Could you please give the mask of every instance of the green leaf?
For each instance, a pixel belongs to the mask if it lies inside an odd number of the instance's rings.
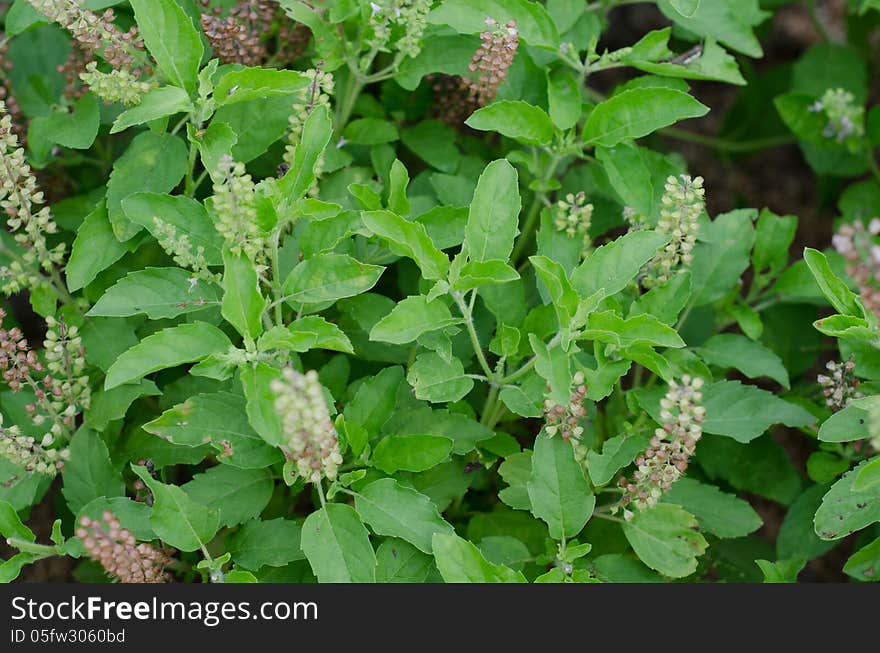
[[[737,381],[722,381],[707,387],[704,391],[704,405],[706,409],[706,419],[703,425],[704,432],[730,436],[740,442],[748,442],[759,436],[773,424],[781,423],[791,427],[805,426],[815,422],[815,417],[799,406],[785,401],[766,391],[750,385],[743,385]]]
[[[458,276],[452,287],[454,290],[465,291],[485,285],[503,284],[512,282],[520,279],[519,273],[505,262],[498,260],[493,261],[470,261],[464,264],[458,272]]]
[[[90,316],[121,317],[145,314],[151,319],[171,318],[201,310],[220,303],[219,290],[216,285],[193,276],[192,272],[178,268],[147,268],[130,273],[108,288],[86,315]]]
[[[413,295],[397,303],[391,312],[374,325],[370,333],[370,339],[397,344],[404,344],[418,339],[423,334],[439,330],[458,323],[459,319],[452,316],[446,304],[440,298],[429,302],[424,295]]]
[[[174,0],[131,0],[140,35],[163,75],[176,85],[184,89],[190,94],[195,91],[198,79],[198,71],[204,50],[200,36],[191,19]]]
[[[862,581],[877,582],[880,578],[877,571],[880,566],[880,538],[878,538],[867,545],[861,548],[849,557],[843,568],[844,572],[851,577]]]
[[[531,256],[530,260],[538,276],[546,287],[549,293],[560,327],[564,331],[570,327],[580,304],[580,299],[570,282],[561,264],[544,256]],[[567,341],[564,337],[563,344],[567,346]]]
[[[391,250],[400,255],[407,256],[417,263],[425,279],[436,280],[445,278],[449,267],[449,257],[438,249],[421,223],[409,221],[390,211],[364,211],[361,216],[366,227],[375,234],[389,243]]]
[[[322,583],[368,583],[375,582],[376,566],[376,557],[369,540],[368,534],[356,511],[348,505],[330,503],[307,517],[302,528],[302,548],[318,581]]]
[[[453,453],[461,455],[472,451],[480,442],[493,438],[494,432],[471,417],[462,413],[424,406],[410,410],[399,410],[384,424],[384,431],[398,435],[436,435],[448,437],[454,441]]]
[[[812,485],[792,502],[780,527],[776,543],[777,558],[782,559],[797,557],[811,560],[824,554],[834,547],[836,543],[821,540],[815,532],[813,521],[814,515],[821,504],[822,498],[828,489],[828,485]]]
[[[264,441],[249,424],[246,412],[246,402],[240,395],[224,392],[196,395],[166,411],[141,427],[146,431],[176,444],[194,447],[209,443],[217,453],[217,461],[236,467],[248,469],[267,467],[282,460],[281,452]]]
[[[755,562],[761,570],[764,576],[764,583],[797,583],[797,577],[805,566],[806,562],[803,558],[784,559],[783,560],[771,561],[760,559],[755,560]]]
[[[557,404],[564,405],[568,404],[571,392],[572,377],[571,366],[571,357],[559,344],[549,347],[534,334],[530,332],[529,341],[536,358],[535,371],[546,381],[549,388],[548,397]]]
[[[225,122],[221,122],[215,117],[199,137],[194,131],[191,138],[198,148],[203,166],[214,183],[223,183],[222,174],[219,170],[219,162],[222,156],[227,155],[231,152],[238,141],[238,136],[231,126]]]
[[[74,513],[94,499],[101,497],[125,496],[125,485],[121,476],[112,464],[106,445],[98,433],[82,426],[75,434],[70,443],[70,459],[65,463],[62,476],[64,482],[63,493],[70,510]]]
[[[717,487],[703,484],[690,478],[685,477],[678,480],[664,495],[664,502],[679,505],[697,518],[702,529],[722,538],[733,538],[745,536],[760,528],[763,523],[761,518],[747,502],[733,495],[721,492]]]
[[[601,453],[591,450],[587,451],[587,470],[594,485],[598,487],[605,485],[611,480],[618,471],[633,461],[639,453],[643,452],[648,445],[651,433],[641,433],[633,435],[624,434],[612,437],[604,442]]]
[[[867,491],[880,485],[880,457],[875,457],[867,462],[857,475],[853,484],[853,490],[857,492]]]
[[[173,227],[178,240],[186,239],[190,244],[190,253],[197,254],[200,249],[207,265],[219,265],[223,263],[221,251],[223,244],[223,238],[215,228],[212,220],[201,203],[185,196],[172,196],[159,193],[139,192],[125,198],[122,202],[122,210],[131,222],[146,228],[158,240],[165,240],[167,236],[162,228]]]
[[[756,227],[756,235],[754,247],[752,254],[752,264],[756,271],[761,272],[767,269],[769,277],[777,276],[786,266],[788,259],[788,252],[796,234],[798,218],[793,215],[778,216],[767,209],[762,209]]]
[[[396,125],[392,122],[370,117],[366,118],[355,119],[346,125],[343,134],[344,139],[348,142],[357,145],[377,145],[398,140],[399,136]]]
[[[408,542],[394,538],[388,538],[383,541],[376,552],[377,560],[377,583],[423,583],[435,569],[433,557],[422,552]]]
[[[669,235],[651,231],[636,231],[627,234],[596,249],[571,275],[572,284],[581,297],[589,297],[600,290],[604,290],[605,296],[611,296],[623,289],[636,278],[643,266],[653,258],[659,248],[669,242]]]
[[[388,474],[392,474],[398,471],[404,471],[419,472],[427,470],[446,460],[452,451],[453,447],[453,439],[444,436],[430,435],[391,435],[380,440],[373,451],[372,460],[374,466]]]
[[[579,82],[572,71],[562,68],[547,72],[547,86],[549,110],[549,116],[555,126],[563,131],[575,126],[580,118],[582,109],[582,100]]]
[[[880,332],[864,319],[851,316],[839,315],[833,315],[816,321],[812,324],[818,331],[828,336],[848,340],[860,341],[870,346],[880,345]]]
[[[540,108],[520,100],[499,100],[474,112],[465,122],[470,128],[480,131],[494,131],[502,135],[523,143],[535,145],[544,145],[549,144],[555,133],[554,125],[549,116]]]
[[[327,349],[349,353],[353,353],[351,342],[338,326],[319,316],[306,316],[290,323],[287,327],[277,326],[264,333],[260,338],[258,345],[259,351],[265,351],[273,349],[284,349],[297,352],[304,352],[314,349]]]
[[[485,168],[478,181],[470,207],[465,233],[464,248],[471,260],[481,261],[494,260],[507,261],[512,251],[514,240],[518,232],[518,218],[521,207],[517,172],[507,160],[501,159],[492,162]]]
[[[123,154],[115,162],[107,184],[107,209],[109,219],[118,240],[127,241],[139,232],[142,226],[128,218],[123,209],[122,201],[136,192],[143,191],[158,193],[168,193],[181,181],[187,169],[187,148],[182,139],[170,134],[159,134],[148,131],[137,135]]]
[[[708,113],[709,108],[699,102],[687,93],[669,88],[657,87],[644,87],[622,91],[596,106],[590,114],[583,128],[582,139],[588,144],[612,147],[624,141],[639,138],[684,119],[700,117]]]
[[[531,460],[532,452],[527,450],[507,456],[498,469],[499,474],[509,486],[498,491],[498,497],[507,505],[518,510],[531,510],[531,501],[528,491],[528,484],[532,474]]]
[[[600,311],[590,314],[586,327],[582,333],[583,338],[622,347],[642,344],[651,346],[679,348],[685,346],[684,342],[675,330],[648,313],[624,319],[613,311]]]
[[[181,488],[191,499],[211,509],[216,509],[219,513],[219,526],[228,527],[243,523],[259,516],[271,498],[274,487],[271,475],[264,469],[241,469],[226,465],[219,465],[209,469],[203,473],[197,474]]]
[[[813,275],[823,294],[833,307],[841,314],[856,317],[863,317],[865,314],[857,297],[840,278],[836,276],[823,253],[811,248],[805,248],[803,258]]]
[[[472,37],[454,34],[442,36],[432,36],[417,57],[404,59],[394,77],[395,81],[405,89],[411,91],[417,88],[423,77],[432,73],[444,73],[448,75],[466,75],[469,71],[468,67],[479,41]]]
[[[527,487],[533,513],[548,524],[551,537],[557,540],[574,538],[583,528],[592,515],[596,500],[585,477],[582,465],[575,459],[572,444],[560,437],[549,437],[543,432],[537,436],[531,462],[531,474]]]
[[[234,255],[224,250],[224,270],[223,283],[224,291],[221,310],[223,316],[245,339],[258,337],[262,332],[262,316],[266,303],[260,291],[258,275],[253,263],[245,255]]]
[[[433,550],[437,566],[441,575],[446,583],[523,583],[527,581],[522,574],[502,565],[498,565],[488,562],[478,548],[471,542],[463,539],[454,534],[444,534],[438,533],[433,536]]]
[[[676,54],[667,49],[671,28],[666,28],[650,32],[632,47],[632,51],[620,60],[625,64],[653,75],[671,78],[720,81],[731,84],[745,86],[746,82],[741,73],[736,59],[718,44],[717,40],[713,38],[705,39],[701,52],[688,57],[682,63],[666,60],[665,57],[674,58]]]
[[[93,393],[84,417],[84,422],[86,426],[102,433],[110,423],[124,417],[132,403],[138,398],[144,396],[157,396],[163,394],[152,381],[142,379],[137,382],[122,385],[107,391],[100,389]]]
[[[362,427],[369,437],[377,437],[381,429],[391,416],[396,406],[396,399],[399,386],[403,381],[404,375],[401,367],[394,366],[385,368],[376,375],[363,381],[358,388],[352,400],[345,406],[343,414],[347,423],[355,423]],[[349,442],[355,455],[359,455],[367,442]]]
[[[790,388],[787,370],[782,361],[775,353],[759,343],[737,334],[717,334],[705,342],[697,351],[699,355],[706,363],[726,369],[731,368],[737,369],[749,378],[767,377],[775,380],[786,389]]]
[[[745,446],[731,438],[705,433],[698,446],[697,455],[700,465],[710,480],[722,479],[736,489],[750,492],[773,500],[785,505],[790,504],[801,492],[801,472],[794,468],[784,448],[768,435],[760,437]]]
[[[525,0],[447,0],[430,12],[429,22],[438,25],[448,25],[461,34],[478,34],[486,30],[486,18],[491,17],[502,25],[512,20],[516,20],[516,27],[521,38],[528,45],[553,49],[559,47],[559,35],[552,19],[542,4]]]
[[[596,158],[601,162],[612,186],[621,199],[623,204],[632,208],[642,215],[649,216],[653,214],[655,201],[652,173],[642,154],[642,150],[632,143],[623,142],[611,148],[599,147],[595,149]]]
[[[194,110],[186,91],[175,86],[165,86],[154,88],[142,98],[139,104],[119,114],[110,129],[111,135],[120,132],[130,127],[182,112],[188,112]]]
[[[232,344],[224,333],[212,325],[201,322],[196,322],[167,328],[145,338],[138,344],[121,354],[107,372],[104,387],[107,390],[138,379],[146,375],[159,370],[198,361],[214,353],[226,352]]]
[[[697,566],[697,559],[707,548],[707,541],[698,531],[698,524],[695,517],[678,506],[670,504],[660,504],[651,509],[635,512],[632,519],[623,525],[624,534],[638,557],[649,567],[667,576],[674,578],[683,578],[693,573]]]
[[[355,509],[376,534],[396,537],[409,542],[425,553],[432,553],[432,537],[434,533],[453,534],[454,530],[440,515],[435,505],[429,498],[414,490],[403,486],[393,479],[385,478],[373,482],[361,489],[355,496]]]
[[[96,97],[89,92],[75,102],[70,111],[66,108],[53,111],[49,115],[33,118],[28,129],[28,147],[37,154],[37,159],[47,159],[51,153],[51,147],[56,144],[73,149],[87,150],[91,147],[98,133],[100,122],[100,111]]]
[[[253,520],[246,523],[225,541],[226,548],[237,565],[247,570],[256,571],[264,566],[281,567],[291,562],[304,559],[304,554],[301,548],[301,535],[302,527],[294,521],[277,518],[265,521]]]
[[[454,357],[449,361],[435,352],[426,352],[418,355],[409,370],[407,376],[407,380],[414,390],[416,397],[434,403],[458,401],[470,392],[474,384],[473,379],[467,376],[462,363],[459,359]]]
[[[874,484],[862,490],[856,490],[855,483],[862,470],[868,467],[869,463],[865,461],[837,481],[825,495],[814,519],[815,531],[822,540],[837,540],[847,536],[880,520],[880,484]]]
[[[694,259],[691,267],[692,279],[692,302],[697,306],[708,304],[727,296],[740,280],[741,275],[749,267],[749,256],[755,236],[752,220],[758,213],[752,209],[743,209],[720,215],[702,229],[702,239],[694,249]]]
[[[752,385],[744,385],[737,381],[723,380],[707,386],[703,389],[703,404],[706,410],[706,417],[702,427],[705,433],[724,435],[743,443],[748,443],[761,435],[773,424],[782,423],[791,427],[805,426],[815,422],[815,417],[800,406],[786,401],[769,392]],[[659,412],[659,401],[664,392],[661,388],[650,391],[639,389],[635,394],[643,408],[659,423],[661,422]]]
[[[328,109],[322,104],[313,109],[304,123],[299,143],[295,147],[291,168],[278,183],[279,190],[286,196],[288,202],[301,198],[305,195],[315,182],[316,176],[315,169],[332,135],[332,121]]]
[[[455,144],[457,134],[453,128],[438,120],[431,119],[423,121],[411,127],[404,129],[401,133],[401,140],[406,147],[420,158],[431,166],[442,172],[454,174],[458,169],[462,156]]]
[[[297,71],[291,70],[278,70],[269,68],[251,67],[229,72],[221,77],[214,89],[214,97],[218,107],[251,100],[280,95],[286,96],[309,85],[309,79]]]
[[[70,256],[65,269],[68,289],[72,292],[79,290],[94,280],[98,274],[120,259],[129,249],[117,240],[109,221],[105,203],[101,202],[92,212],[87,215],[77,231],[76,237],[73,242]]]
[[[663,284],[653,288],[639,297],[630,307],[630,317],[642,314],[649,314],[655,317],[667,325],[673,325],[677,322],[679,315],[687,304],[691,296],[691,274],[688,269],[674,275]]]
[[[0,534],[4,539],[9,538],[15,538],[29,542],[34,542],[36,538],[33,532],[26,526],[21,521],[16,511],[10,503],[0,500]]]
[[[758,0],[715,0],[700,2],[694,12],[682,12],[676,5],[694,5],[693,0],[659,0],[657,4],[662,13],[688,31],[702,36],[714,38],[735,50],[751,57],[759,57],[763,55],[760,43],[753,32],[754,28],[765,20],[770,14],[760,8]]]
[[[406,193],[410,179],[407,169],[399,159],[394,159],[389,172],[388,188],[387,195],[388,195],[387,204],[389,209],[398,215],[405,216],[409,215],[411,210],[411,205]]]
[[[255,366],[246,366],[240,369],[240,373],[242,385],[246,399],[246,410],[249,422],[256,432],[268,443],[277,446],[282,444],[285,440],[280,416],[275,409],[275,394],[271,388],[272,381],[280,378],[281,374],[279,370],[264,363],[259,363]]]
[[[297,265],[285,280],[282,290],[287,300],[301,304],[331,302],[365,292],[375,285],[384,270],[384,267],[362,263],[346,255],[338,254],[327,254],[319,257],[303,261]]]
[[[194,501],[179,487],[162,483],[152,477],[146,467],[132,466],[133,470],[152,492],[154,501],[150,519],[150,523],[157,536],[166,544],[182,551],[194,551],[202,547],[212,539],[219,526],[219,511]]]
[[[670,5],[682,16],[686,18],[692,18],[700,6],[702,0],[670,0]]]

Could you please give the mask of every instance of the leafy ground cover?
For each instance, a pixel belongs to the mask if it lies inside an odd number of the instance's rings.
[[[0,371],[0,532],[6,540],[0,578],[138,582],[586,582],[876,580],[880,558],[880,174],[874,151],[880,141],[876,70],[880,3],[760,0],[545,0],[257,0],[18,0],[2,3],[0,189],[7,227],[0,232]]]

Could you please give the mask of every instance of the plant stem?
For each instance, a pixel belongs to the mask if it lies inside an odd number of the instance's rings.
[[[61,555],[60,547],[56,546],[43,545],[18,538],[10,537],[5,540],[10,547],[14,547],[20,551],[34,554],[43,557],[47,557]]]
[[[485,426],[492,428],[493,424],[491,423],[495,412],[496,403],[498,398],[499,389],[497,385],[492,384],[483,407],[480,423]]]
[[[452,294],[465,320],[467,330],[471,340],[472,346],[477,357],[479,363],[484,372],[493,384],[497,381],[496,376],[489,365],[482,348],[474,325],[472,311],[469,305],[465,303],[463,294],[460,292],[456,292]],[[472,293],[476,294],[476,289]]]
[[[533,368],[537,362],[537,356],[534,356],[530,359],[518,369],[509,375],[498,380],[498,384],[501,386],[508,385],[519,379]],[[548,348],[558,343],[561,338],[562,337],[558,334],[551,339],[551,341],[547,344]]]
[[[811,19],[819,35],[824,41],[829,42],[833,40],[824,24],[819,17],[815,0],[806,0],[807,9]]]
[[[793,136],[787,135],[737,142],[719,138],[707,136],[676,127],[667,127],[658,132],[664,136],[678,140],[705,146],[722,152],[737,153],[746,153],[791,144],[797,141]]]
[[[193,143],[190,143],[187,172],[185,179],[185,194],[189,197],[193,197],[196,187],[194,179],[194,171],[198,149]]]
[[[335,126],[337,137],[340,137],[350,117],[357,99],[365,86],[360,73],[350,64],[343,94],[336,104],[335,119]]]
[[[603,512],[598,511],[594,511],[592,516],[598,518],[623,524],[628,523],[624,520],[619,518]]]

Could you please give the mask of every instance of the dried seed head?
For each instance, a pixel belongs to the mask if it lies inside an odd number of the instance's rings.
[[[75,534],[82,542],[87,554],[101,565],[107,573],[116,577],[123,583],[163,583],[171,581],[171,576],[165,569],[172,561],[170,550],[156,548],[149,544],[143,543],[138,544],[132,533],[121,526],[120,522],[111,511],[105,510],[100,521],[83,515],[80,519]]]

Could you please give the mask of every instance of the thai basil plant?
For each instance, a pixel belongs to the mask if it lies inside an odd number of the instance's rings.
[[[843,542],[843,573],[874,581],[880,558],[880,405],[875,394],[880,375],[880,173],[872,151],[880,139],[880,114],[867,110],[871,27],[880,17],[878,2],[850,1],[852,43],[821,43],[786,70],[763,107],[763,132],[706,137],[675,124],[710,113],[691,88],[738,87],[747,125],[768,86],[755,68],[772,14],[787,2],[663,0],[651,4],[659,24],[621,47],[605,45],[625,0],[253,0],[18,0],[4,4],[0,192],[7,223],[0,239],[0,288],[5,296],[0,333],[0,531],[7,541],[0,577],[8,582],[59,559],[65,571],[56,580],[143,582],[525,582],[794,581],[807,563]],[[834,236],[801,253],[797,218],[761,206],[709,211],[722,168],[691,169],[676,148],[685,139],[737,153],[794,140],[839,210]]]

